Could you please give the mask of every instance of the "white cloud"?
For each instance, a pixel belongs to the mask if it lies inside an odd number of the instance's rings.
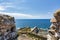
[[[47,14],[41,15],[43,14],[39,15],[33,15],[20,13],[10,13],[4,12],[0,12],[0,14],[10,15],[11,16],[15,17],[15,19],[51,19],[53,16],[54,15],[49,12]]]
[[[6,2],[8,3],[2,2],[4,3],[0,3],[0,11],[3,11],[7,9],[5,8],[13,7],[11,4],[13,3],[10,3]]]
[[[51,18],[54,17],[54,15],[53,17],[54,12],[48,12],[47,16]]]
[[[0,11],[6,10],[5,9],[5,7],[4,6],[0,6]]]
[[[5,10],[9,7],[13,7],[11,6],[0,6],[0,11],[4,11]]]
[[[17,3],[15,0],[16,3],[12,2],[14,3],[11,2],[7,3],[9,2],[4,2],[0,3],[0,11],[11,10],[15,9],[18,10],[27,10],[32,8],[20,6],[19,8],[19,5],[16,4],[22,4],[19,2],[23,2],[27,0],[21,0]],[[10,9],[11,8],[13,9]]]
[[[0,3],[0,5],[12,5],[14,3],[8,2],[4,2]]]
[[[19,13],[10,13],[4,12],[0,12],[0,14],[10,15],[11,16],[15,17],[15,19],[37,19],[41,16],[36,16],[27,14]]]

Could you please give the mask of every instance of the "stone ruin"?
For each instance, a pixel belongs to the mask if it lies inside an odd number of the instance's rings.
[[[54,18],[53,18],[49,21],[52,23],[49,30],[48,31],[47,40],[60,40],[60,10],[57,10],[54,14]]]
[[[16,40],[17,39],[16,36],[17,36],[16,31],[15,22],[14,17],[13,17],[6,15],[0,14],[0,40]]]

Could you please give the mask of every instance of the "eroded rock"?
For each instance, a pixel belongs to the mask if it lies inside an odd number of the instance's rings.
[[[60,38],[60,10],[57,10],[54,14],[54,18],[53,18],[49,21],[52,23],[48,32],[49,32],[48,35],[48,40],[59,40]],[[50,38],[49,39],[49,37],[50,37]]]
[[[6,15],[1,15],[0,13],[0,40],[16,40],[16,38],[15,38],[17,34],[16,33],[16,29],[14,17],[13,17]]]

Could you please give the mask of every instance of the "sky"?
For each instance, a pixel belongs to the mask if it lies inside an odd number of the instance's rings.
[[[60,9],[60,0],[0,0],[0,14],[4,14],[9,15],[15,17],[15,19],[48,19],[52,18],[55,11],[59,9]]]

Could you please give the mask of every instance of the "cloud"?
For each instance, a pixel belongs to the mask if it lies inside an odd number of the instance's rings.
[[[0,6],[0,11],[5,10],[5,7],[4,6]]]
[[[13,7],[11,6],[0,6],[0,11],[4,11],[8,9],[7,8]]]
[[[35,18],[39,18],[39,16],[36,16],[36,15],[25,14],[25,13],[15,13],[13,12],[13,13],[10,13],[10,11],[9,12],[1,12],[1,11],[6,11],[6,10],[9,10],[9,8],[12,8],[12,9],[10,9],[10,10],[16,9],[16,10],[27,10],[27,9],[30,9],[28,7],[19,7],[14,4],[17,4],[16,0],[15,0],[15,2],[12,3],[12,2],[2,2],[2,3],[0,3],[0,14],[6,14],[6,15],[14,16],[15,17],[15,19],[35,19]],[[20,0],[20,2],[18,2],[19,3],[21,2],[22,3],[26,2],[26,0]],[[16,3],[15,3],[16,2]]]
[[[11,16],[15,17],[15,19],[36,19],[40,17],[41,16],[37,16],[28,14],[18,13],[10,13],[4,12],[0,12],[0,14],[10,15]]]
[[[37,15],[33,15],[22,13],[12,13],[4,12],[0,12],[0,14],[10,15],[11,16],[15,17],[15,19],[51,19],[53,17],[53,13],[49,12],[48,13],[43,15],[41,14]]]
[[[1,5],[10,5],[14,3],[9,2],[3,2],[1,3],[0,4]]]
[[[49,12],[48,11],[47,16],[51,18],[53,17],[53,13],[55,12]]]
[[[0,11],[4,11],[8,8],[13,7],[11,4],[13,3],[10,3],[6,2],[8,3],[2,2],[4,3],[0,3]]]
[[[8,12],[6,11],[12,12],[10,11],[14,12],[23,11],[31,9],[29,7],[21,6],[23,3],[23,2],[27,1],[25,0],[18,0],[18,3],[17,0],[16,0],[12,2],[4,2],[0,3],[0,11],[4,11]],[[21,1],[22,3],[20,3]],[[19,4],[19,5],[18,6],[18,4]]]
[[[13,1],[15,2],[4,2],[0,3],[0,7],[0,14],[4,14],[12,16],[16,17],[14,18],[17,19],[47,19],[52,17],[52,16],[51,12],[48,12],[42,15],[42,14],[41,12],[38,16],[37,14],[35,15],[36,14],[32,15],[30,13],[26,14],[22,12],[23,13],[13,13],[16,12],[16,11],[19,12],[23,10],[23,11],[26,10],[27,10],[27,11],[31,9],[30,7],[23,6],[19,6],[25,2],[27,1],[25,0],[20,0],[18,3],[17,0]],[[5,11],[3,12],[1,12],[1,11]],[[12,13],[10,13],[11,11]],[[20,2],[21,2],[21,3],[20,4]],[[18,6],[18,4],[19,4],[19,5]]]

